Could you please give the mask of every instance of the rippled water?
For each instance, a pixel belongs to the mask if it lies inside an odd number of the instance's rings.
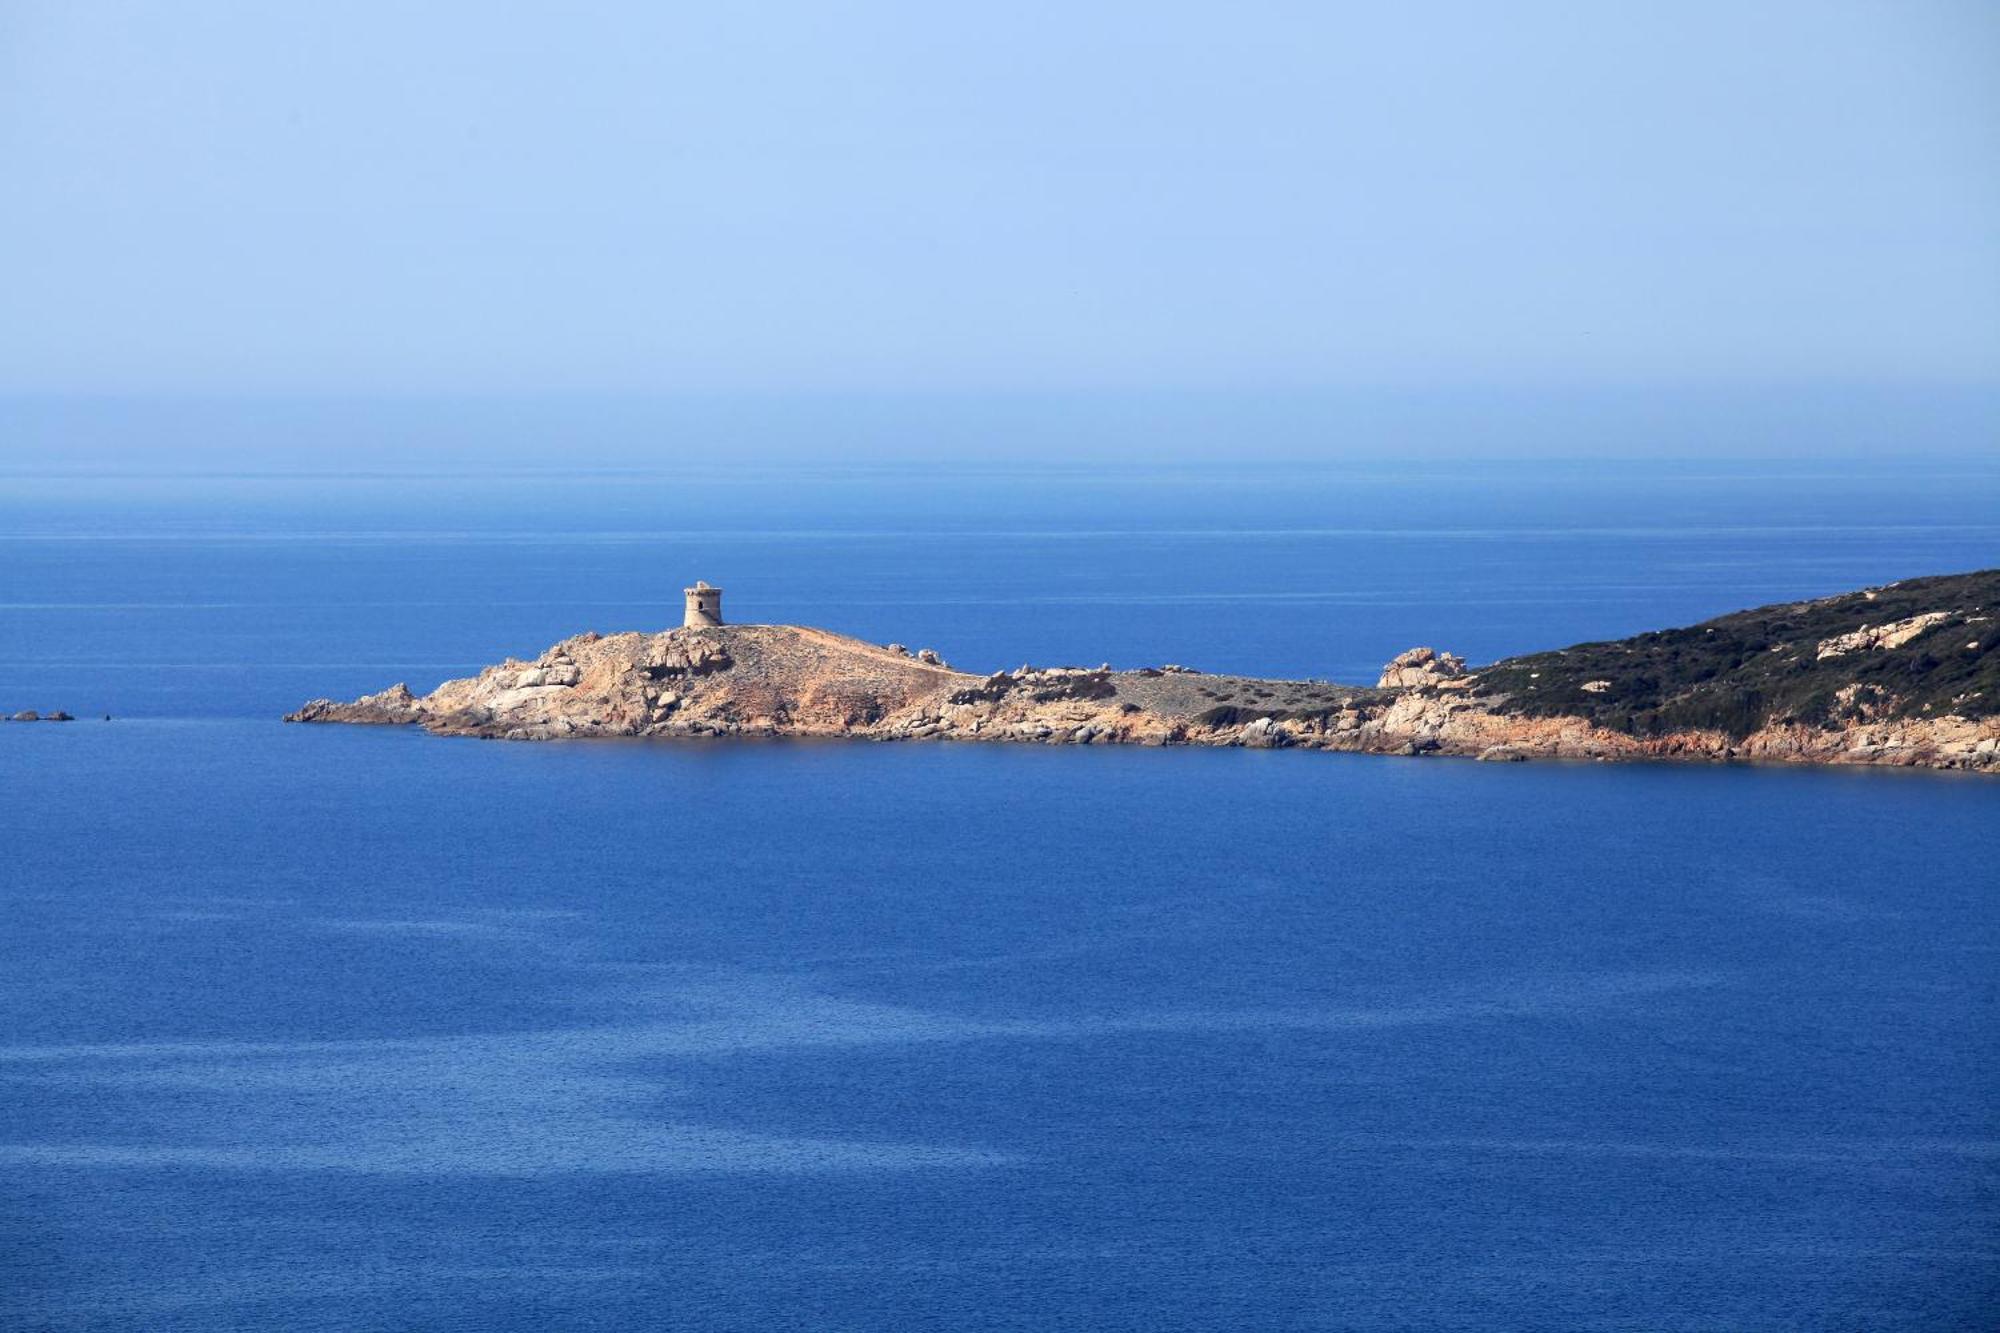
[[[2000,480],[1990,473],[1578,473],[1514,468],[1439,475],[800,476],[759,485],[657,478],[9,479],[0,498],[0,707],[68,707],[86,722],[0,729],[0,1324],[77,1329],[1008,1328],[1981,1328],[2000,1284],[2000,1115],[1994,1070],[2000,787],[1958,775],[1415,761],[1317,754],[808,743],[507,745],[273,722],[303,697],[434,681],[576,630],[662,624],[694,576],[724,585],[736,618],[803,621],[939,649],[966,666],[1164,661],[1358,680],[1414,640],[1486,657],[1907,575],[2000,563]]]

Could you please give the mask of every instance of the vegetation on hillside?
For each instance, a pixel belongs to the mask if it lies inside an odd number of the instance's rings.
[[[1688,627],[1508,659],[1478,672],[1471,691],[1497,711],[1533,716],[1582,716],[1605,728],[1639,737],[1691,729],[1714,729],[1739,738],[1766,725],[1788,722],[1831,727],[1875,717],[1984,716],[2000,712],[2000,569],[1920,579],[1826,599],[1756,608]],[[1845,647],[1833,642],[1847,635],[1866,640],[1885,631],[1902,642]]]

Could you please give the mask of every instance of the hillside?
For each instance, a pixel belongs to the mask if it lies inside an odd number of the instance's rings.
[[[1476,672],[1470,692],[1504,713],[1533,717],[1576,717],[1620,734],[1649,738],[1691,730],[1715,730],[1739,739],[1767,727],[1790,724],[1824,728],[1872,720],[1947,716],[1985,718],[2000,712],[2000,569],[1920,579],[1814,601],[1778,604],[1734,613],[1695,625],[1508,659]]]

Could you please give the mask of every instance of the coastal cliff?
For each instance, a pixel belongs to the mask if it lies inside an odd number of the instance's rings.
[[[556,644],[531,662],[512,659],[418,697],[402,685],[347,703],[315,699],[287,721],[419,725],[434,733],[511,739],[741,735],[1284,747],[1487,758],[1732,759],[1833,764],[1878,764],[2000,772],[2000,570],[1912,580],[1826,599],[1758,608],[1693,626],[1470,666],[1451,653],[1415,648],[1391,661],[1374,687],[1211,674],[1182,668],[1026,667],[985,676],[955,670],[937,657],[800,626],[696,624],[658,633],[582,634]]]

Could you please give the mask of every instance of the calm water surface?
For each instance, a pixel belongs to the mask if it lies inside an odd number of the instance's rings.
[[[1365,680],[1395,650],[1426,640],[1480,659],[1898,577],[2000,564],[2000,467],[1863,471],[1469,467],[1458,472],[911,474],[0,478],[0,707],[66,707],[91,721],[0,730],[0,1326],[42,1329],[1914,1329],[1990,1327],[2000,1276],[2000,1108],[1995,1068],[2000,786],[1946,775],[1411,761],[1311,754],[796,743],[507,745],[275,723],[303,698],[439,680],[578,630],[660,626],[695,576],[724,585],[735,618],[803,621],[938,649],[968,668],[1111,659]]]

